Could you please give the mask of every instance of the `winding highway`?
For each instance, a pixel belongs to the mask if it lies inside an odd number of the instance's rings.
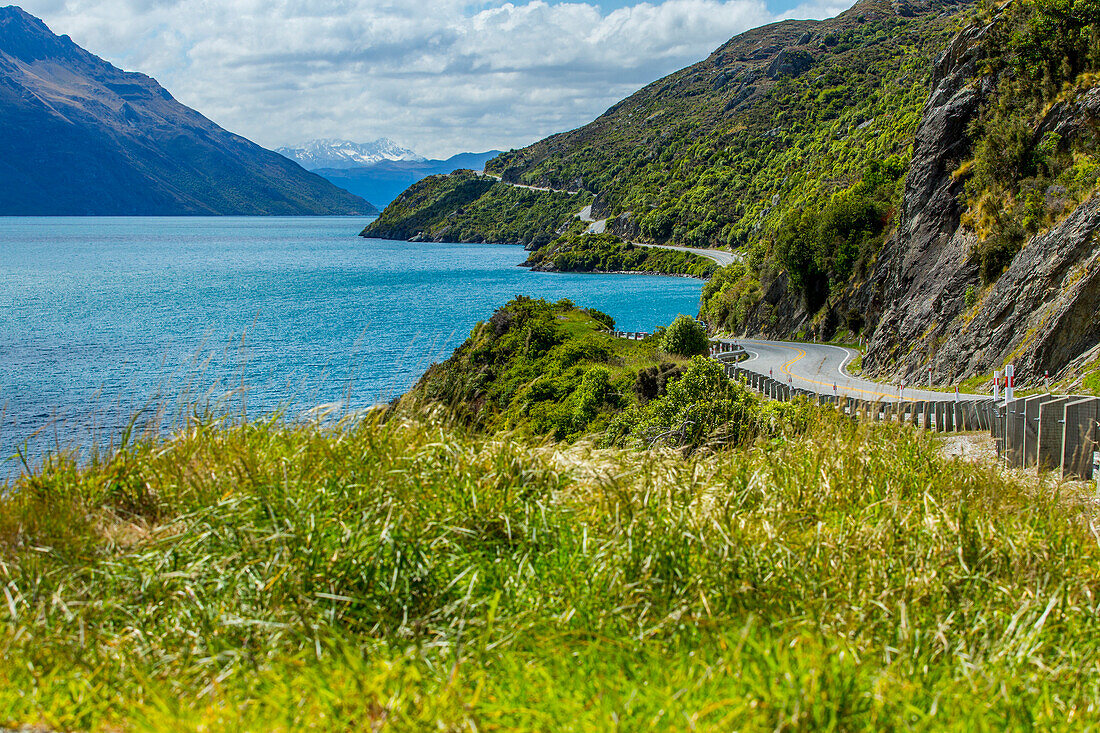
[[[727,266],[741,260],[742,256],[740,252],[732,252],[712,249],[631,242],[637,246],[682,251],[690,253],[712,260],[720,266]],[[576,214],[577,218],[590,225],[585,233],[601,234],[606,231],[607,219],[595,219],[592,215],[592,205],[589,204]],[[514,183],[505,181],[498,175],[480,172],[484,176],[513,187],[534,191],[545,192],[567,193],[572,195],[579,192]]]
[[[790,382],[792,386],[824,394],[834,394],[868,400],[891,401],[932,401],[954,399],[954,393],[923,390],[907,386],[901,391],[898,385],[882,384],[850,375],[843,368],[860,354],[855,350],[833,345],[742,339],[728,340],[724,342],[743,346],[750,358],[737,364],[741,368],[771,377],[782,382]],[[959,401],[987,399],[986,395],[960,394]]]

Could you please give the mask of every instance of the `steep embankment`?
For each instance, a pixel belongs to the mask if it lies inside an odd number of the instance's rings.
[[[896,232],[874,272],[874,285],[862,294],[863,308],[879,318],[863,364],[866,372],[914,375],[930,366],[938,379],[946,381],[987,372],[1011,360],[1023,381],[1056,372],[1100,342],[1100,244],[1094,235],[1100,223],[1100,203],[1095,194],[1100,167],[1098,136],[1100,129],[1100,7],[1083,3],[1056,7],[1046,2],[1016,2],[957,36],[937,64],[933,90],[918,131]]]
[[[0,215],[238,215],[365,214],[376,211],[368,202],[335,186],[284,157],[229,132],[174,99],[170,93],[145,74],[123,71],[77,46],[66,36],[56,36],[38,19],[13,6],[0,9]]]

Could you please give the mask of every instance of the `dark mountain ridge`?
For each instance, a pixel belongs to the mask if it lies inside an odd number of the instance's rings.
[[[14,6],[0,8],[0,215],[350,215],[372,213],[375,207],[281,156],[229,132],[174,99],[171,94],[146,74],[123,71],[76,45],[68,36],[56,36],[42,21]]]

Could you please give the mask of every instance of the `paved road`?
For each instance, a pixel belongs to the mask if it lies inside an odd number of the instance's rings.
[[[705,258],[713,260],[721,266],[728,266],[740,260],[742,256],[740,252],[732,252],[712,249],[684,247],[671,245],[665,245],[649,244],[638,242],[633,242],[637,246],[674,250],[689,252]]]
[[[899,401],[899,385],[887,385],[851,376],[844,371],[844,366],[859,354],[855,350],[831,345],[757,340],[753,339],[734,339],[726,342],[740,345],[751,355],[748,360],[740,362],[740,367],[784,381],[790,380],[792,386],[827,394],[835,394],[873,400]],[[907,387],[900,394],[906,401],[943,400],[953,399],[955,393],[928,391]],[[960,394],[960,400],[975,400],[988,398],[982,395]]]

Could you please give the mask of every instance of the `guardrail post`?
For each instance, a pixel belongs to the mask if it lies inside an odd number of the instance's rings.
[[[1067,402],[1064,408],[1064,428],[1061,463],[1062,477],[1068,479],[1090,480],[1093,476],[1093,453],[1097,448],[1097,420],[1100,415],[1100,401],[1095,398],[1085,398]]]
[[[1051,400],[1051,394],[1028,396],[1024,401],[1024,425],[1022,449],[1022,467],[1027,468],[1035,466],[1037,462],[1038,452],[1039,412],[1042,404]]]
[[[1005,457],[1009,466],[1021,467],[1023,462],[1023,450],[1024,426],[1026,419],[1024,399],[1013,399],[1005,404],[1004,434]]]
[[[1062,447],[1064,432],[1063,422],[1066,404],[1078,398],[1072,397],[1057,397],[1044,402],[1039,406],[1037,446],[1037,459],[1036,464],[1039,471],[1059,469],[1061,465]]]
[[[1004,438],[1004,406],[994,401],[990,414],[990,431],[994,441],[998,457],[1003,456],[1005,451]]]
[[[983,400],[978,402],[976,407],[977,421],[977,429],[984,431],[992,431],[992,426],[993,422],[991,418],[993,404],[992,400]]]

